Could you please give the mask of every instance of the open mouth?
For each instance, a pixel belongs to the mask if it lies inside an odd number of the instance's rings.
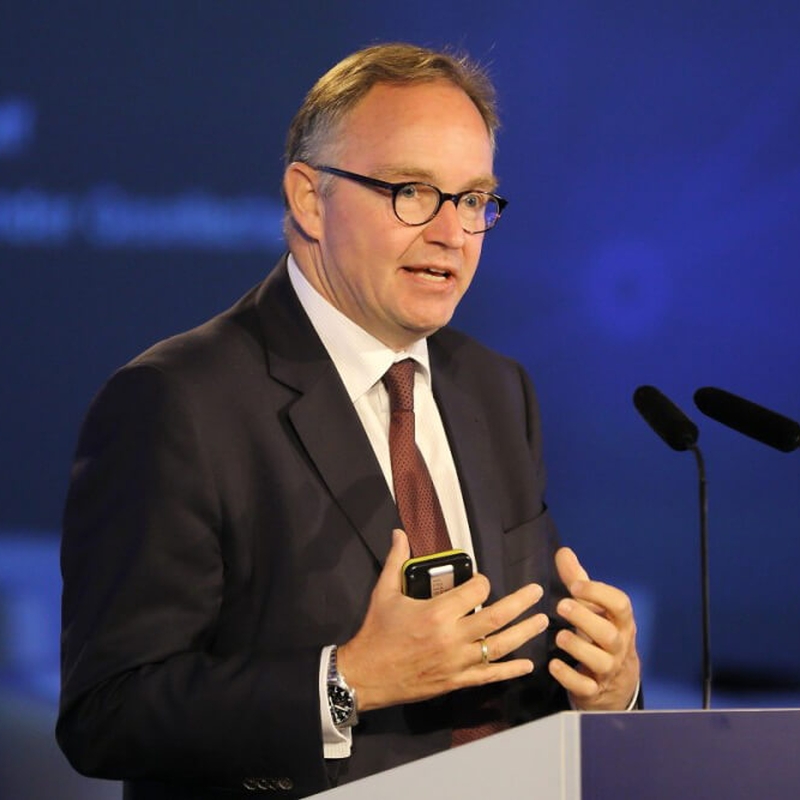
[[[452,277],[452,272],[448,269],[432,267],[421,267],[417,268],[411,267],[404,267],[404,270],[410,273],[435,280],[443,281]]]

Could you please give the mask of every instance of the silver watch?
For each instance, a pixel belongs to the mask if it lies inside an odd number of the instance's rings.
[[[346,682],[344,678],[338,670],[337,663],[337,647],[333,646],[330,655],[327,679],[327,693],[330,712],[334,725],[338,728],[351,727],[358,722],[356,703],[356,693]]]

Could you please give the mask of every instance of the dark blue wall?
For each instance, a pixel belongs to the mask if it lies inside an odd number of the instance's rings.
[[[527,364],[541,394],[550,474],[550,502],[563,534],[596,576],[624,585],[640,598],[649,674],[693,679],[700,661],[696,477],[692,457],[668,450],[633,411],[630,394],[641,383],[655,383],[698,420],[709,473],[713,631],[718,667],[788,677],[800,673],[798,566],[800,562],[800,455],[779,454],[698,417],[690,398],[698,385],[717,384],[795,417],[800,416],[800,231],[800,4],[781,1],[515,2],[265,2],[76,3],[5,3],[0,13],[0,531],[55,535],[77,428],[90,397],[110,371],[156,340],[221,310],[265,274],[281,250],[279,192],[283,133],[304,92],[336,59],[365,44],[393,39],[462,46],[488,64],[497,84],[504,123],[496,166],[511,207],[487,240],[479,276],[457,316],[457,324]]]

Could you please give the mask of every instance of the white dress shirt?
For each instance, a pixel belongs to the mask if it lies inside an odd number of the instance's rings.
[[[427,344],[425,338],[416,342],[405,351],[395,352],[367,332],[335,308],[312,287],[290,254],[288,261],[288,272],[291,283],[305,311],[328,352],[342,380],[372,446],[390,491],[394,497],[388,434],[390,419],[389,397],[381,378],[393,363],[411,357],[417,364],[414,389],[415,429],[416,441],[430,472],[440,502],[452,545],[469,553],[475,564],[475,556],[462,494],[455,467],[439,411],[433,396],[433,377],[430,369]],[[344,758],[349,756],[352,738],[350,729],[339,730],[332,724],[327,699],[327,669],[330,647],[322,650],[319,675],[320,707],[325,758]]]

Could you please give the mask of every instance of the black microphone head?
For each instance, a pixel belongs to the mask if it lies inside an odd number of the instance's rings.
[[[694,446],[698,439],[699,434],[697,426],[671,401],[654,386],[645,385],[637,388],[634,393],[633,398],[634,405],[645,420],[656,433],[673,449],[677,451],[684,451]]]
[[[800,446],[800,424],[784,416],[724,390],[712,387],[703,387],[696,391],[694,397],[695,403],[700,411],[715,420],[753,439],[783,452],[791,452]]]

